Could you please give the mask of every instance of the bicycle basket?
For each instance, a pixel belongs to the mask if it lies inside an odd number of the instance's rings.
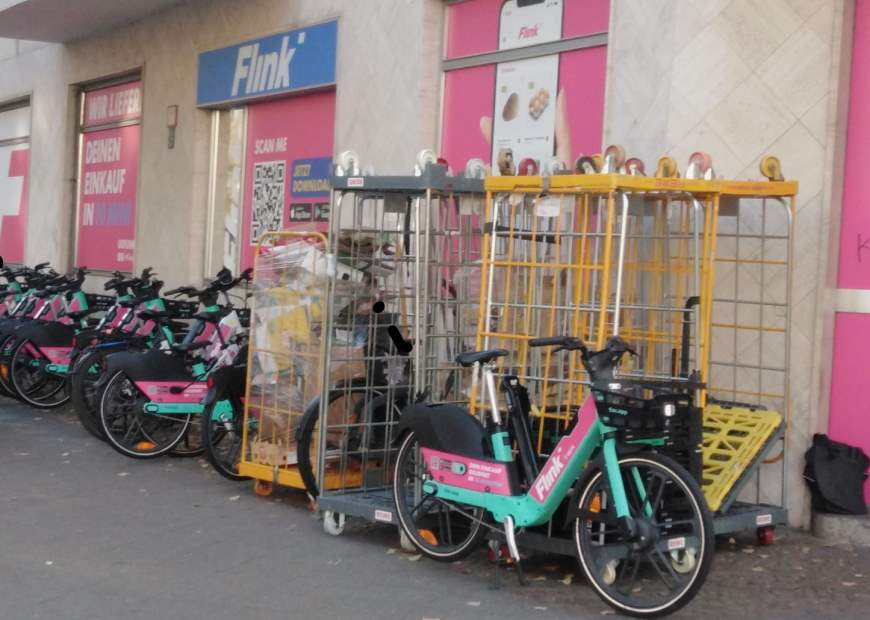
[[[679,393],[665,393],[655,394],[648,398],[644,395],[651,390],[642,386],[629,386],[616,390],[593,388],[593,392],[599,417],[604,424],[616,428],[625,439],[637,439],[647,437],[661,437],[669,434],[674,421],[684,419],[684,413],[692,408],[692,399],[689,394]]]

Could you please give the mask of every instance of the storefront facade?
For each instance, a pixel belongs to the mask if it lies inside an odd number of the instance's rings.
[[[346,0],[253,1],[212,0],[177,4],[125,26],[55,44],[0,45],[0,237],[6,261],[33,263],[47,259],[60,268],[82,263],[102,271],[135,271],[151,265],[172,286],[200,281],[226,264],[235,271],[250,265],[256,235],[269,228],[325,227],[329,163],[341,151],[352,148],[375,173],[411,173],[418,150],[433,148],[459,173],[473,157],[492,165],[507,146],[517,159],[575,158],[617,142],[652,168],[660,155],[671,154],[683,168],[693,150],[709,151],[718,174],[731,178],[759,178],[758,163],[766,153],[780,156],[785,175],[801,182],[796,221],[791,360],[792,407],[788,441],[788,505],[794,522],[807,525],[810,513],[799,463],[814,431],[857,441],[869,452],[866,414],[853,404],[863,396],[859,338],[867,312],[862,291],[870,288],[860,264],[866,260],[861,153],[866,103],[868,19],[865,1],[780,2],[762,7],[742,0],[691,2],[691,10],[647,0],[389,0],[369,3]],[[773,475],[759,483],[772,494],[783,482]]]

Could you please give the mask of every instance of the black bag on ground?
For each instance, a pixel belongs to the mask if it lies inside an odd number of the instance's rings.
[[[826,434],[814,434],[812,447],[805,454],[805,466],[803,475],[811,489],[813,510],[821,512],[862,515],[867,513],[867,506],[864,500],[863,486],[868,476],[867,472],[870,461],[861,449],[831,440]]]

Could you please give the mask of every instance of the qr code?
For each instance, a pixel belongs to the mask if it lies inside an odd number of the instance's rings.
[[[251,233],[250,238],[252,246],[256,243],[261,234],[268,231],[280,230],[282,227],[284,211],[285,173],[286,162],[282,161],[254,163],[253,177]]]

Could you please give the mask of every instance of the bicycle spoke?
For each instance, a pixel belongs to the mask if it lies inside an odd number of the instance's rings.
[[[661,551],[655,548],[652,553],[648,553],[646,557],[650,558],[650,563],[657,572],[665,586],[672,590],[677,590],[680,586],[680,578],[673,568],[669,560],[665,558]],[[654,558],[660,558],[667,571],[674,582],[674,585],[670,585],[664,574],[661,570],[658,562]]]

